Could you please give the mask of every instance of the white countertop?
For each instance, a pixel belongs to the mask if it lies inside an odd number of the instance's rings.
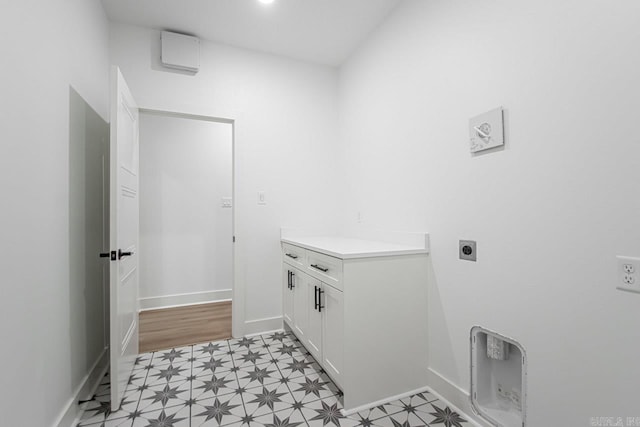
[[[428,254],[429,250],[425,247],[403,245],[378,241],[341,237],[326,237],[299,237],[281,238],[282,242],[305,248],[310,250],[320,252],[341,259],[350,259],[374,257],[404,255],[421,254]]]

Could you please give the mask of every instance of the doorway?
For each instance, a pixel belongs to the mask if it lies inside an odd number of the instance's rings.
[[[162,349],[231,337],[231,311],[233,286],[233,123],[214,118],[140,109],[140,296],[140,352]]]

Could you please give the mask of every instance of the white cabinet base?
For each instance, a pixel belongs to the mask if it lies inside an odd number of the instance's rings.
[[[421,251],[414,248],[407,250],[396,245],[384,253],[381,245],[375,246],[375,255],[368,257],[359,252],[357,257],[341,256],[340,251],[328,243],[326,251],[315,245],[312,251],[302,243],[298,246],[295,240],[288,238],[283,255],[285,269],[294,268],[294,261],[287,258],[286,253],[296,252],[298,259],[307,263],[303,266],[296,265],[299,285],[294,294],[294,317],[292,322],[285,317],[285,323],[305,346],[327,373],[342,390],[344,395],[344,412],[348,413],[426,389],[427,381],[427,281],[428,255],[426,247]],[[317,310],[318,297],[314,290],[322,289],[320,300],[321,310]]]

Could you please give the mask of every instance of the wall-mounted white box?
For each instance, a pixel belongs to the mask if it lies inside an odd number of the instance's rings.
[[[504,427],[526,427],[527,395],[526,391],[527,371],[526,356],[524,348],[516,341],[476,325],[471,331],[471,401],[473,410],[483,419],[492,425]],[[501,342],[504,347],[504,351],[496,351],[490,347],[496,342]]]
[[[474,153],[504,145],[504,136],[503,109],[500,107],[495,109],[471,118],[469,122],[469,132],[470,152]]]
[[[161,36],[161,62],[163,66],[170,68],[198,73],[200,64],[200,57],[199,52],[200,40],[196,37],[166,31],[162,31]]]

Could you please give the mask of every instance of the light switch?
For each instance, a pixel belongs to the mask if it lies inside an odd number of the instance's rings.
[[[258,194],[258,204],[262,205],[266,205],[265,191],[259,191]]]

